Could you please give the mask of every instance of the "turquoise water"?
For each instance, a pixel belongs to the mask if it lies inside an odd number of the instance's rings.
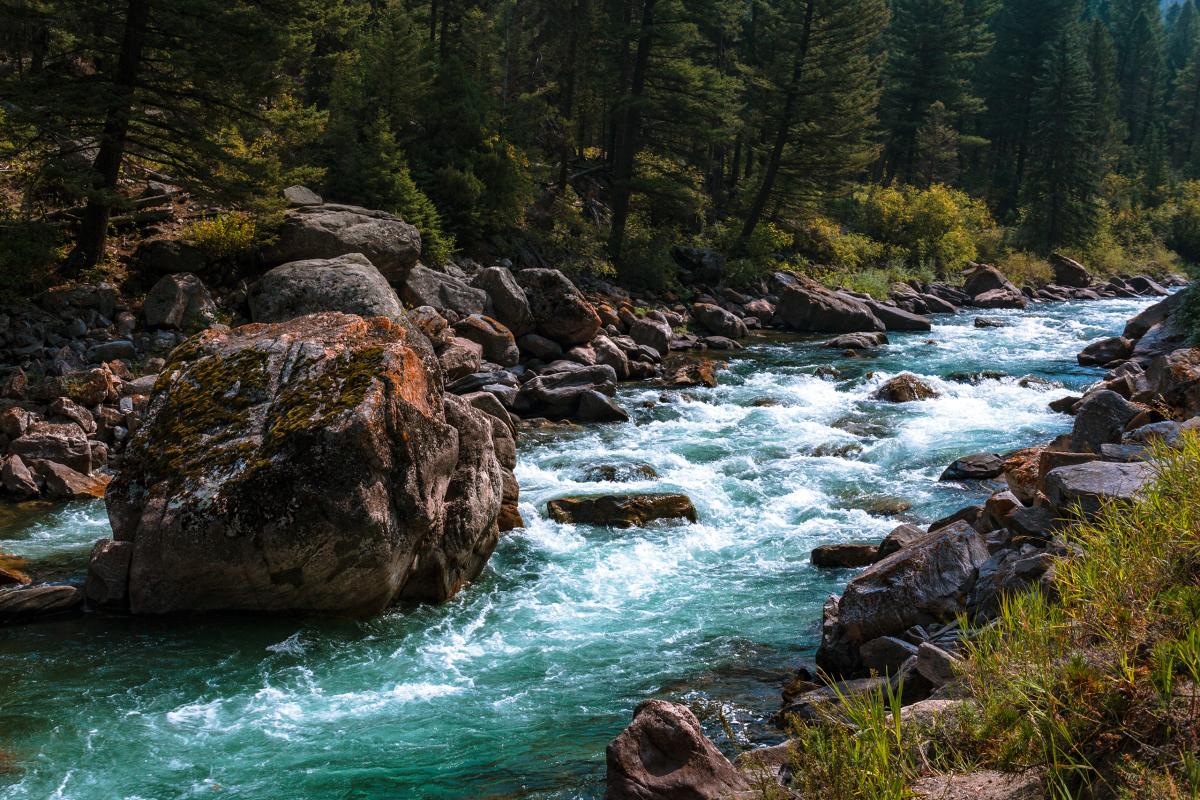
[[[221,618],[168,621],[88,618],[0,631],[0,748],[9,752],[17,768],[0,776],[0,798],[597,798],[603,795],[604,745],[626,724],[635,703],[652,695],[689,703],[726,751],[777,740],[762,719],[778,708],[780,681],[814,649],[821,603],[850,573],[813,570],[807,558],[812,546],[833,541],[881,539],[898,521],[866,510],[903,501],[913,506],[899,519],[929,520],[985,496],[987,488],[935,483],[942,468],[960,454],[1025,446],[1067,430],[1070,418],[1049,412],[1045,404],[1097,379],[1098,371],[1076,367],[1074,355],[1086,342],[1117,332],[1147,301],[1118,300],[991,313],[1013,320],[1013,328],[975,330],[970,314],[939,319],[932,334],[892,335],[892,345],[856,360],[795,339],[758,344],[728,362],[718,389],[665,390],[638,385],[621,392],[632,422],[524,437],[518,470],[528,528],[505,537],[482,578],[443,607],[405,607],[372,621]],[[92,542],[108,531],[101,503],[0,516],[0,550],[29,557],[42,572],[79,579]],[[571,493],[654,489],[686,491],[698,507],[701,524],[618,531],[554,524],[541,514],[546,500]],[[871,390],[902,369],[928,376],[943,394],[933,401],[895,406],[870,400]],[[622,484],[587,482],[587,465],[632,462],[652,465],[660,478]],[[968,382],[959,374],[986,371],[1012,376]],[[816,377],[820,365],[836,365],[840,377]],[[737,741],[727,740],[722,715]]]

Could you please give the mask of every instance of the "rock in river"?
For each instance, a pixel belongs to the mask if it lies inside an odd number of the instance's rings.
[[[650,699],[637,705],[631,724],[609,744],[606,751],[607,772],[605,800],[723,800],[750,788],[744,777],[704,734],[697,719],[685,705]]]
[[[896,403],[911,402],[939,397],[938,391],[925,381],[910,373],[902,373],[886,382],[875,391],[874,398]]]
[[[399,597],[441,601],[479,573],[496,543],[505,472],[493,447],[490,417],[459,398],[443,393],[439,367],[425,336],[408,322],[324,312],[277,324],[208,331],[177,348],[155,386],[148,411],[106,496],[115,541],[132,542],[126,592],[135,614],[217,610],[296,611],[357,614],[376,613]],[[106,562],[106,593],[121,594]]]
[[[697,521],[696,508],[685,494],[661,494],[611,495],[568,497],[553,500],[548,503],[548,512],[552,519],[561,523],[575,523],[619,527],[640,527],[658,519],[685,519],[693,523]]]

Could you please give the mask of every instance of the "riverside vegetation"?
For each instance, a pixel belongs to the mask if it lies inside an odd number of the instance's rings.
[[[1,668],[24,678],[0,698],[0,796],[127,791],[130,779],[154,796],[235,784],[250,797],[292,791],[237,758],[211,766],[187,738],[130,735],[127,760],[149,770],[136,778],[96,763],[105,711],[91,698],[74,724],[41,730],[39,658],[58,659],[57,635],[133,676],[150,651],[92,643],[159,620],[172,647],[221,611],[249,638],[289,618],[368,618],[364,663],[446,661],[384,691],[325,691],[304,665],[316,724],[451,695],[475,704],[494,678],[505,696],[386,733],[406,748],[465,727],[502,730],[503,707],[540,720],[559,681],[583,698],[517,734],[461,744],[453,778],[371,749],[372,775],[309,768],[314,736],[296,699],[263,724],[260,707],[278,694],[276,665],[254,666],[243,714],[220,720],[245,686],[189,703],[106,682],[105,697],[129,696],[149,727],[203,717],[203,736],[242,735],[243,718],[293,742],[311,796],[406,791],[444,798],[502,794],[620,799],[1190,797],[1199,795],[1200,554],[1200,292],[1183,276],[1200,257],[1200,21],[1193,0],[1161,6],[1153,0],[652,0],[548,2],[0,2],[0,497],[15,510],[0,565]],[[788,672],[778,709],[731,718],[664,688],[691,665],[744,662],[744,646]],[[458,639],[418,653],[388,636],[445,625]],[[752,616],[750,571],[787,579]],[[493,777],[498,750],[554,751],[503,766],[519,778]],[[554,559],[608,543],[584,576]],[[56,521],[62,507],[101,517],[80,533]],[[639,653],[569,649],[627,635]],[[604,709],[603,791],[595,717],[577,720],[579,709]],[[725,538],[737,530],[761,550],[750,565]],[[68,552],[39,557],[33,540],[67,537]],[[676,584],[682,546],[703,583]],[[266,650],[304,659],[299,632]],[[512,587],[561,579],[532,601]],[[597,607],[630,627],[595,630]],[[912,424],[964,428],[948,442]],[[582,599],[563,575],[605,587]],[[640,560],[667,547],[677,568]],[[460,666],[503,644],[495,661]],[[456,628],[453,614],[484,608]]]

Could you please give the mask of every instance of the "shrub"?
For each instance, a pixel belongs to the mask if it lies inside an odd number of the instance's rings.
[[[186,225],[183,231],[183,239],[197,247],[210,262],[238,261],[250,255],[260,242],[258,225],[255,219],[248,214],[240,212],[225,212],[212,217],[200,219]]]
[[[994,264],[1002,272],[1016,285],[1033,287],[1042,286],[1052,282],[1053,272],[1049,262],[1032,253],[1020,251],[1006,253]]]

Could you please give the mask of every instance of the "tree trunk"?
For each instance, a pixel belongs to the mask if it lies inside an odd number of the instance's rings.
[[[776,183],[783,154],[790,137],[790,132],[798,103],[799,91],[809,48],[816,0],[808,0],[805,4],[805,15],[792,72],[774,141],[761,184],[749,210],[734,250],[742,252],[759,222]]]
[[[126,146],[135,91],[150,15],[150,0],[128,0],[122,43],[113,85],[113,95],[108,107],[92,170],[94,174],[92,188],[79,229],[75,248],[68,262],[68,274],[76,274],[83,269],[95,266],[104,256],[108,226]]]
[[[585,17],[585,0],[575,0],[570,23],[566,69],[562,79],[563,93],[560,107],[564,128],[564,137],[558,182],[558,188],[560,192],[566,188],[570,162],[575,150],[568,131],[572,128],[571,122],[573,118],[575,102],[575,91],[577,76],[577,61],[579,30],[581,22]]]
[[[656,0],[644,0],[636,53],[630,84],[630,88],[618,134],[613,173],[612,225],[609,242],[610,256],[620,271],[630,199],[631,187],[640,131],[641,105],[650,53],[654,10]]]

